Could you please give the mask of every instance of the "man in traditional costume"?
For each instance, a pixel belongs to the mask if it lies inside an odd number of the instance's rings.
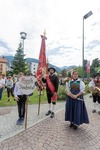
[[[46,82],[46,90],[47,96],[49,107],[49,109],[47,113],[46,114],[47,117],[49,114],[52,119],[54,116],[54,112],[57,98],[57,94],[59,81],[57,76],[55,74],[56,69],[52,67],[48,69],[49,74],[45,75],[43,79],[42,80],[45,84]],[[52,111],[51,108],[51,102],[52,104]]]
[[[94,103],[92,112],[95,113],[96,111],[96,101],[98,104],[98,113],[100,116],[100,73],[98,73],[95,75],[94,76],[90,83],[89,84],[89,88],[92,93],[93,100],[93,104]]]
[[[66,82],[66,87],[67,97],[66,101],[65,116],[65,121],[70,121],[70,123],[69,127],[73,127],[74,130],[77,130],[78,126],[84,123],[89,123],[88,115],[87,112],[83,96],[85,88],[85,86],[84,82],[79,79],[78,80],[78,75],[77,71],[73,71],[72,75],[72,79],[68,82]]]

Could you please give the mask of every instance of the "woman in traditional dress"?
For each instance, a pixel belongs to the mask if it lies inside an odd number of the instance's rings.
[[[72,79],[67,83],[66,84],[67,97],[66,101],[65,116],[65,121],[70,121],[70,123],[69,127],[73,127],[74,130],[78,130],[77,129],[80,124],[86,123],[89,123],[88,115],[87,112],[83,96],[85,88],[85,86],[84,82],[79,79],[78,78],[78,73],[77,71],[73,71],[72,75]]]

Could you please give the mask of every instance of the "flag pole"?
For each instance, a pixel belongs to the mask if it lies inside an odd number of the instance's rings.
[[[26,106],[25,111],[26,109],[25,118],[25,129],[27,129],[27,117],[28,105],[28,96],[26,96]]]
[[[38,116],[40,113],[40,108],[41,96],[41,89],[39,87],[39,92],[38,97],[39,95],[39,100],[38,103],[39,101],[38,106]]]
[[[40,108],[41,96],[41,92],[44,88],[43,84],[42,83],[42,79],[44,67],[46,69],[47,68],[46,59],[46,51],[45,40],[47,39],[46,36],[46,31],[45,29],[43,35],[41,35],[41,40],[42,38],[41,43],[41,45],[39,57],[39,62],[38,66],[37,75],[36,74],[37,78],[38,86],[38,93],[39,91],[38,95],[39,97],[38,104],[38,116],[40,113]]]

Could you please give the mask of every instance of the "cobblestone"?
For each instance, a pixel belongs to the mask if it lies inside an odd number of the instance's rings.
[[[23,124],[23,126],[17,126],[15,125],[17,118],[17,107],[11,107],[11,112],[2,116],[0,116],[0,135],[1,133],[0,141],[1,139],[0,146],[0,150],[51,150],[100,150],[100,116],[96,113],[92,113],[92,109],[93,105],[92,98],[89,98],[89,96],[85,96],[85,101],[89,116],[90,123],[81,125],[76,131],[71,128],[69,128],[69,122],[65,122],[64,117],[65,109],[64,111],[65,106],[65,102],[59,103],[57,103],[56,108],[56,113],[54,118],[46,117],[45,114],[48,108],[47,104],[41,104],[41,109],[39,117],[37,114],[37,105],[30,105],[28,108],[28,123],[26,131]]]

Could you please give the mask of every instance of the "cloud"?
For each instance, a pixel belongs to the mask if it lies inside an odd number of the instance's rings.
[[[85,59],[91,60],[98,56],[100,48],[99,42],[100,36],[100,15],[99,0],[86,0],[82,1],[78,0],[51,0],[4,0],[0,2],[0,40],[0,50],[1,54],[15,55],[16,51],[21,40],[20,37],[20,32],[27,32],[27,37],[24,43],[26,57],[30,57],[38,59],[39,58],[39,54],[41,42],[41,38],[40,35],[43,34],[45,27],[47,34],[46,47],[48,59],[51,64],[59,66],[72,65],[82,65],[82,19],[84,15],[90,11],[92,11],[93,15],[85,20],[84,21],[84,45]]]
[[[86,48],[87,49],[86,52],[94,50],[95,47],[100,46],[100,40],[94,40],[90,42]]]
[[[11,48],[9,48],[8,43],[7,44],[4,40],[3,42],[0,38],[0,47],[3,47],[9,51],[11,51]]]

